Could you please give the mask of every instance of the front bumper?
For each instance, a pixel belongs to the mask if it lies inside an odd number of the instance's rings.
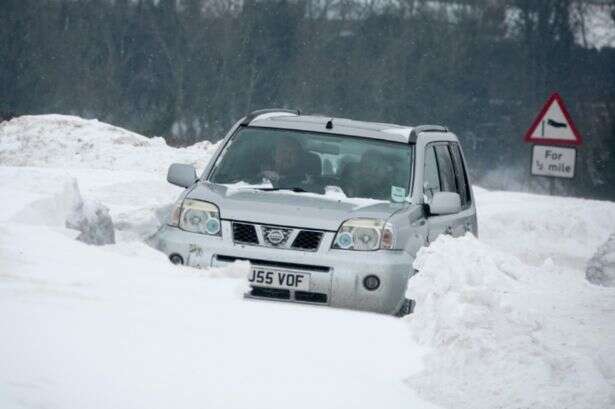
[[[335,233],[326,231],[318,249],[314,252],[233,243],[230,222],[222,220],[222,238],[187,232],[175,227],[165,225],[157,232],[154,245],[169,256],[176,255],[181,256],[185,265],[196,267],[221,267],[238,260],[247,260],[260,265],[288,266],[293,269],[304,271],[310,274],[310,294],[296,294],[292,290],[287,299],[291,301],[324,304],[336,307],[370,311],[395,315],[403,302],[409,275],[412,268],[413,256],[403,251],[380,250],[376,251],[357,251],[330,249]],[[367,275],[376,275],[380,280],[380,286],[372,291],[366,289],[362,282]],[[270,293],[259,291],[254,291],[245,295],[254,298],[272,298]]]

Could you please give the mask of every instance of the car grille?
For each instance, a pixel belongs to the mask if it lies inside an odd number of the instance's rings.
[[[259,297],[283,300],[289,300],[294,299],[295,301],[325,304],[327,303],[327,294],[314,292],[302,291],[294,290],[294,297],[291,297],[291,291],[287,289],[283,289],[260,287],[253,286],[250,291],[250,295],[254,297]]]
[[[324,235],[324,231],[296,229],[290,227],[272,226],[233,221],[232,224],[233,240],[235,243],[244,244],[258,245],[270,247],[295,249],[305,251],[317,251]],[[278,239],[275,243],[269,238],[272,231],[278,235]],[[257,228],[262,233],[260,237],[257,232]]]
[[[234,222],[232,223],[233,237],[233,241],[241,243],[248,243],[257,244],[259,243],[257,234],[255,226],[251,224],[247,224]]]
[[[262,297],[279,299],[288,300],[290,299],[290,290],[284,289],[280,289],[260,287],[252,287],[250,294],[256,297]]]
[[[318,249],[323,236],[323,232],[317,231],[305,230],[301,230],[293,242],[291,247],[298,249],[314,251]]]
[[[300,301],[306,302],[323,303],[327,303],[327,295],[323,293],[310,292],[302,291],[295,291],[295,300]]]

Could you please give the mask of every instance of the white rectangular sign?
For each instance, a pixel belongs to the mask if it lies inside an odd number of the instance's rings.
[[[574,178],[576,156],[576,149],[572,148],[567,148],[548,146],[534,145],[533,148],[531,173],[532,175],[557,177],[566,178]]]

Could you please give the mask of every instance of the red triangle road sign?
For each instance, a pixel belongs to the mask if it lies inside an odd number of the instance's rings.
[[[583,142],[581,136],[570,116],[559,93],[553,93],[546,102],[526,133],[524,139],[525,142],[549,145],[579,145]]]

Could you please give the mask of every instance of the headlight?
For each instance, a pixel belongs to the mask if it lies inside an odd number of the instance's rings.
[[[196,233],[220,236],[221,226],[218,207],[211,203],[190,199],[186,199],[180,204],[176,205],[172,212],[170,223],[176,222],[179,227],[184,230]]]
[[[393,232],[391,226],[380,219],[357,218],[351,219],[343,223],[336,235],[332,247],[337,249],[352,250],[367,250],[388,249],[393,248]]]

